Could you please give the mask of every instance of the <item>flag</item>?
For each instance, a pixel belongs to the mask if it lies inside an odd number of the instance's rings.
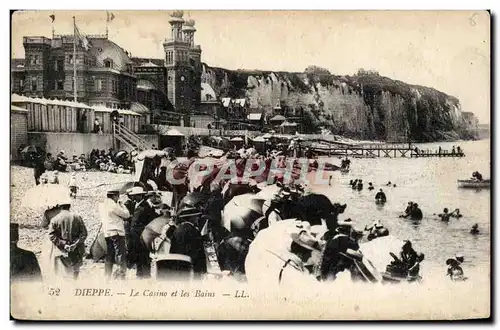
[[[76,37],[81,44],[82,46],[85,50],[89,50],[91,44],[87,37],[79,31],[79,30],[75,24],[75,29]]]
[[[55,15],[53,14],[49,16],[51,18],[52,22],[52,24],[55,20]]]
[[[111,22],[115,17],[113,13],[111,13],[107,12],[107,22]]]

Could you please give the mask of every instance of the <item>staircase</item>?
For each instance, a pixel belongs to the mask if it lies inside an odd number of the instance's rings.
[[[120,149],[129,149],[129,151],[135,148],[146,150],[152,149],[152,145],[135,133],[120,123],[115,122],[113,125],[113,138],[119,141],[122,145]]]

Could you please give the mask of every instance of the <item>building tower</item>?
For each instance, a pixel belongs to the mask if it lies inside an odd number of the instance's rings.
[[[44,97],[49,88],[48,83],[48,77],[50,65],[51,46],[52,40],[44,37],[23,37],[23,44],[25,51],[25,72],[26,72],[23,91],[26,96],[37,97]]]
[[[195,45],[194,40],[194,34],[196,31],[195,25],[195,21],[189,18],[185,23],[183,28],[184,38],[190,45],[189,58],[189,68],[191,75],[192,83],[191,87],[192,97],[192,101],[195,105],[199,105],[201,101],[201,77],[202,73],[201,56],[201,48],[199,45]]]
[[[194,46],[194,34],[195,30],[193,21],[189,19],[187,23],[183,18],[183,11],[174,11],[170,16],[169,22],[171,26],[171,38],[166,40],[163,45],[165,53],[165,63],[167,74],[167,97],[177,112],[187,115],[195,111],[200,102],[201,88],[201,48],[198,46]]]

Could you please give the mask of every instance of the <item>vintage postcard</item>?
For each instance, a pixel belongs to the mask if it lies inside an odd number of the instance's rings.
[[[11,162],[10,275],[11,318],[22,320],[443,320],[488,319],[491,314],[491,283],[490,14],[485,11],[107,11],[26,10],[11,13],[10,158]]]

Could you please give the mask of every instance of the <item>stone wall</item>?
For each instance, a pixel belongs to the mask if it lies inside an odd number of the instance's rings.
[[[71,133],[34,132],[28,132],[28,143],[37,146],[54,155],[63,149],[68,157],[72,157],[72,155],[79,155],[83,153],[88,155],[92,149],[107,150],[113,147],[113,138],[112,134],[93,134]],[[154,144],[158,146],[158,135],[138,135],[149,143]],[[128,151],[128,147],[123,149]]]

